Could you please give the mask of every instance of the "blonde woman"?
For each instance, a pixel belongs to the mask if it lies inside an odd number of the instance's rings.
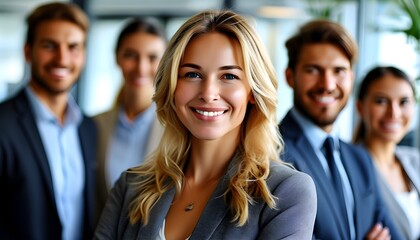
[[[398,68],[391,66],[379,66],[370,70],[361,83],[357,98],[357,107],[361,120],[355,135],[355,142],[362,144],[371,154],[377,173],[380,190],[395,223],[403,237],[410,240],[420,239],[420,154],[417,148],[397,145],[408,131],[415,112],[415,88],[408,75]]]
[[[277,82],[269,57],[255,32],[244,18],[230,11],[205,11],[197,14],[184,23],[171,40],[161,61],[155,81],[156,92],[154,96],[158,117],[165,127],[163,137],[154,155],[141,166],[130,170],[122,175],[111,192],[95,234],[95,239],[311,239],[316,211],[316,194],[313,181],[308,175],[294,170],[277,158],[282,147],[276,124]]]

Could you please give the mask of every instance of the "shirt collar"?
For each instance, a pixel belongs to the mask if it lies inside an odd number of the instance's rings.
[[[334,146],[337,147],[339,146],[339,142],[338,133],[333,125],[333,129],[332,132],[328,134],[309,119],[298,110],[294,107],[290,110],[292,115],[296,120],[298,124],[302,129],[304,134],[314,149],[322,149],[325,139],[329,136],[333,137],[334,142]]]
[[[56,117],[51,111],[38,97],[29,85],[24,89],[28,97],[29,101],[31,105],[34,110],[34,114],[36,119],[42,121],[48,121],[58,123],[58,119]],[[82,114],[80,109],[74,99],[71,95],[69,95],[67,105],[65,117],[64,125],[70,124],[74,124],[78,125],[82,120]]]
[[[155,103],[151,103],[153,104],[142,113],[135,117],[135,118],[132,122],[128,119],[123,105],[120,105],[119,109],[118,110],[118,120],[121,125],[128,128],[135,128],[141,126],[146,122],[152,121],[155,115],[156,110],[156,106]]]

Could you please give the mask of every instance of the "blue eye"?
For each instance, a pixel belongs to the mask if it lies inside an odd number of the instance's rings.
[[[189,72],[184,75],[184,76],[188,78],[200,78],[201,76],[197,73],[193,72]]]
[[[230,74],[226,74],[222,77],[225,79],[226,79],[230,80],[239,79],[236,75]]]

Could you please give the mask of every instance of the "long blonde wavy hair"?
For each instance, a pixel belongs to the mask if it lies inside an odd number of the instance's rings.
[[[179,66],[186,48],[191,39],[201,34],[217,32],[235,39],[239,42],[242,50],[245,72],[256,104],[249,104],[246,115],[241,127],[240,140],[238,148],[243,158],[229,184],[225,197],[230,195],[230,205],[233,216],[232,221],[237,221],[237,226],[242,226],[246,223],[248,216],[248,205],[253,203],[255,198],[262,198],[270,208],[275,208],[275,198],[271,193],[266,183],[269,172],[270,161],[279,161],[279,154],[283,146],[277,127],[276,117],[277,99],[277,79],[267,51],[255,31],[243,17],[229,10],[213,11],[199,12],[184,23],[171,39],[160,63],[154,84],[156,91],[153,99],[156,103],[158,117],[165,129],[162,139],[157,149],[144,164],[130,171],[139,176],[135,184],[137,193],[136,198],[131,202],[129,215],[131,224],[141,220],[144,225],[148,223],[150,211],[163,194],[175,185],[178,194],[182,188],[183,170],[188,160],[191,145],[189,132],[180,121],[175,111],[174,94],[177,83]]]

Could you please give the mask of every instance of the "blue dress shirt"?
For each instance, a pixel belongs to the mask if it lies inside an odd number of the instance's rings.
[[[143,163],[145,157],[146,148],[155,116],[156,107],[153,103],[149,108],[138,116],[132,121],[128,119],[122,105],[119,109],[116,128],[107,151],[107,159],[105,169],[108,189],[110,189],[118,179],[122,173],[129,168],[131,168]]]
[[[55,200],[59,217],[63,228],[62,239],[75,240],[82,238],[83,226],[84,197],[85,175],[85,171],[78,133],[78,128],[82,119],[82,115],[80,110],[73,98],[69,96],[64,122],[62,125],[48,107],[41,102],[30,87],[26,87],[26,92],[34,112],[37,126],[39,130],[45,151],[48,159],[53,185]]]

